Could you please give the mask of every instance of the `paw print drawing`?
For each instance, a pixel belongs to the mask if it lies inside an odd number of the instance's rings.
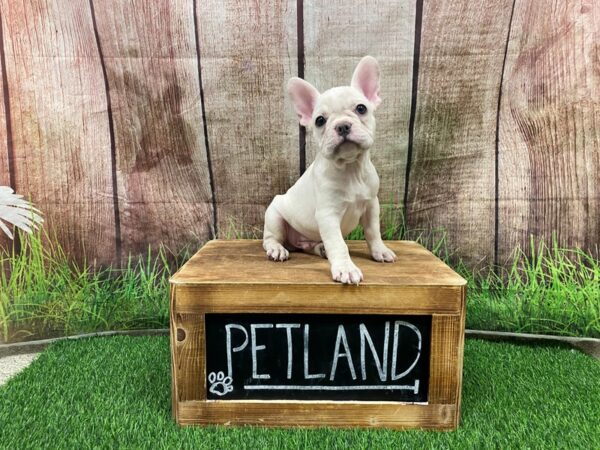
[[[217,372],[219,373],[211,372],[208,377],[208,380],[210,384],[209,388],[209,392],[219,396],[223,396],[228,393],[233,391],[232,380],[231,376],[227,376],[221,371]]]

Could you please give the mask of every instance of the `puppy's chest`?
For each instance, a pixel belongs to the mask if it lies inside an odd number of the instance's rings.
[[[341,225],[341,229],[344,236],[348,235],[357,225],[364,214],[367,208],[368,200],[357,199],[353,202],[348,203],[342,218]]]
[[[365,205],[369,201],[373,199],[377,196],[378,187],[375,183],[365,180],[354,180],[350,179],[344,189],[344,200],[348,203],[353,204],[358,207]]]
[[[365,212],[369,201],[376,197],[377,193],[376,189],[365,183],[352,186],[351,189],[346,190],[345,201],[346,207],[344,215],[342,219],[342,230],[345,235],[355,228],[358,223],[360,218]]]

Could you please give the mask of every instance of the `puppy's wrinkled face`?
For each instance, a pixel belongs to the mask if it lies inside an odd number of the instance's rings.
[[[360,92],[355,88],[347,86],[332,88],[320,95],[312,115],[312,127],[314,136],[323,155],[328,158],[338,160],[353,161],[357,159],[360,154],[372,146],[374,139],[375,126],[374,105]]]
[[[350,86],[343,86],[330,89],[321,94],[309,83],[299,78],[292,78],[288,84],[288,92],[298,115],[300,123],[312,131],[321,152],[325,157],[340,162],[353,162],[363,153],[371,147],[374,141],[375,125],[374,111],[381,102],[379,95],[380,75],[378,63],[373,57],[366,56],[359,63],[354,72]]]

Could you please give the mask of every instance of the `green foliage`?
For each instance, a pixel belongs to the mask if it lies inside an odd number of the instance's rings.
[[[395,239],[408,239],[418,241],[451,266],[468,281],[467,298],[467,328],[478,329],[577,336],[600,337],[600,261],[589,253],[577,248],[563,248],[553,239],[551,246],[544,242],[531,240],[529,252],[517,248],[507,267],[482,267],[472,271],[453,255],[447,244],[447,236],[444,229],[408,230],[403,221],[398,221],[392,216],[384,214],[382,209],[382,235],[386,240],[391,236]],[[364,239],[363,229],[359,226],[350,234],[349,239]]]
[[[462,266],[459,270],[469,282],[467,326],[483,329],[600,337],[600,262],[590,254],[580,249],[561,248],[555,241],[549,246],[543,242],[536,243],[532,239],[529,255],[518,249],[515,253],[511,264],[505,269],[489,270],[484,275],[471,273]]]
[[[600,440],[600,363],[576,351],[560,347],[534,347],[468,339],[465,344],[461,425],[455,432],[372,430],[366,429],[275,429],[252,427],[179,427],[171,418],[170,359],[168,337],[112,337],[58,343],[48,349],[27,369],[19,374],[0,390],[0,449],[53,448],[128,448],[269,449],[348,449],[352,448],[395,449],[490,449],[537,448],[596,449]]]
[[[218,238],[227,240],[238,239],[261,239],[263,230],[255,227],[247,227],[244,222],[238,219],[229,216],[225,221],[218,233]]]
[[[37,232],[32,235],[20,233],[22,249],[18,254],[11,250],[0,254],[0,339],[17,340],[104,330],[168,327],[168,280],[174,258],[163,247],[156,250],[149,248],[145,260],[131,257],[123,268],[101,268],[73,264],[54,239]],[[421,230],[408,230],[398,209],[390,205],[381,205],[382,234],[385,239],[411,239],[420,242],[452,266],[468,281],[467,310],[467,328],[600,337],[600,262],[583,250],[562,248],[555,242],[550,245],[532,242],[528,255],[519,249],[507,269],[486,267],[475,272],[469,269],[449,251],[445,232],[441,229]],[[242,232],[240,225],[232,221],[222,234],[223,238],[256,238],[258,231]],[[359,226],[348,238],[364,239],[363,230]],[[176,261],[183,262],[190,251],[175,256]]]
[[[20,233],[21,251],[17,253],[13,250],[0,255],[0,327],[2,340],[18,340],[30,337],[62,335],[102,330],[164,327],[168,322],[168,279],[170,272],[164,248],[154,252],[149,249],[147,259],[135,259],[131,256],[123,269],[107,268],[95,268],[86,264],[78,265],[71,262],[57,242],[39,231],[31,235]]]

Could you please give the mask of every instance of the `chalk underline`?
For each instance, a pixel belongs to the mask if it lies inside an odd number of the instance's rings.
[[[348,386],[339,385],[335,386],[303,385],[244,385],[244,389],[249,390],[327,390],[335,391],[354,390],[410,390],[417,394],[419,387],[419,380],[416,380],[414,385],[370,385]]]

